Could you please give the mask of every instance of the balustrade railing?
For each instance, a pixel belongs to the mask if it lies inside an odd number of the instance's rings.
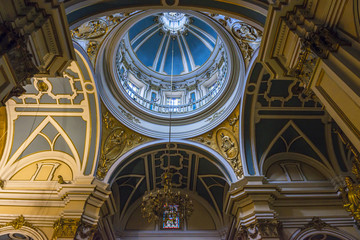
[[[202,107],[212,100],[216,96],[226,79],[227,67],[226,61],[222,66],[222,67],[218,69],[219,75],[217,81],[218,86],[211,90],[205,95],[199,99],[193,101],[189,101],[188,103],[180,105],[172,105],[160,104],[155,101],[150,100],[145,98],[138,93],[133,90],[129,85],[129,81],[127,78],[127,71],[121,73],[119,65],[117,68],[118,75],[120,79],[122,85],[124,89],[129,95],[132,99],[149,110],[161,113],[167,113],[171,112],[178,113],[184,113],[189,112]]]

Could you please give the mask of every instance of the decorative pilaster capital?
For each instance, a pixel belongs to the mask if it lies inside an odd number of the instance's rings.
[[[63,238],[74,238],[77,230],[80,223],[80,219],[66,218],[61,218],[56,221],[55,222],[53,226],[54,231],[52,239],[56,239],[60,237]]]
[[[280,239],[281,235],[282,228],[282,224],[275,219],[257,219],[255,222],[247,226],[241,226],[237,232],[235,236],[235,240],[250,240],[271,239]]]
[[[93,225],[83,221],[81,221],[81,222],[77,229],[76,234],[74,239],[93,239],[93,237],[97,230],[97,225]]]

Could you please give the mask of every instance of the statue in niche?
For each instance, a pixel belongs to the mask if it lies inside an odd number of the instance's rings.
[[[229,159],[228,152],[228,151],[232,149],[234,146],[234,142],[232,142],[231,138],[228,136],[224,135],[224,133],[222,133],[220,134],[221,138],[221,143],[222,143],[221,147],[224,152],[224,153],[227,159],[228,157]]]

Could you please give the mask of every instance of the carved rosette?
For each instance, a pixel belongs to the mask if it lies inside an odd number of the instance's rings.
[[[239,105],[234,111],[224,122],[214,129],[204,134],[197,137],[190,139],[196,141],[208,146],[213,149],[219,153],[230,163],[236,174],[240,179],[243,175],[243,171],[242,164],[240,159],[239,136],[239,128],[238,130],[239,122]],[[209,122],[216,118],[223,113],[221,111],[210,118],[209,117]]]
[[[104,179],[108,171],[114,162],[122,155],[133,148],[145,142],[152,140],[152,139],[145,136],[137,133],[131,130],[123,125],[118,121],[108,112],[104,106],[103,107],[103,124],[103,134],[101,151],[100,160],[98,164],[97,173],[97,178]]]

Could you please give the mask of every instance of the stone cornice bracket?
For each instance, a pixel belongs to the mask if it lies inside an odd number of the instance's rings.
[[[111,191],[107,190],[108,184],[102,182],[96,179],[95,178],[92,184],[96,186],[95,187],[93,191],[89,196],[87,200],[84,208],[84,212],[82,216],[82,221],[85,223],[92,225],[96,225],[100,216],[100,211],[104,203],[108,200],[111,193]]]
[[[271,209],[271,205],[274,200],[280,195],[280,191],[277,186],[270,184],[266,184],[265,177],[245,177],[233,185],[232,185],[225,201],[226,204],[225,211],[227,214],[232,215],[236,217],[238,226],[250,226],[251,224],[255,224],[257,220],[262,219],[275,219],[276,212]]]
[[[0,69],[2,69],[0,76],[4,81],[0,90],[0,105],[4,105],[7,100],[14,96],[19,96],[25,92],[24,85],[30,83],[30,78],[35,76],[50,77],[60,76],[61,74],[71,62],[76,59],[74,48],[71,39],[64,9],[63,3],[56,0],[49,1],[45,0],[8,0],[6,7],[0,8]]]
[[[327,58],[330,52],[334,52],[338,50],[339,46],[349,45],[351,44],[347,41],[339,38],[335,32],[325,27],[322,26],[320,27],[315,28],[315,31],[306,33],[305,37],[302,41],[302,45],[307,48],[310,48],[312,52],[313,52],[318,56],[323,59]]]

